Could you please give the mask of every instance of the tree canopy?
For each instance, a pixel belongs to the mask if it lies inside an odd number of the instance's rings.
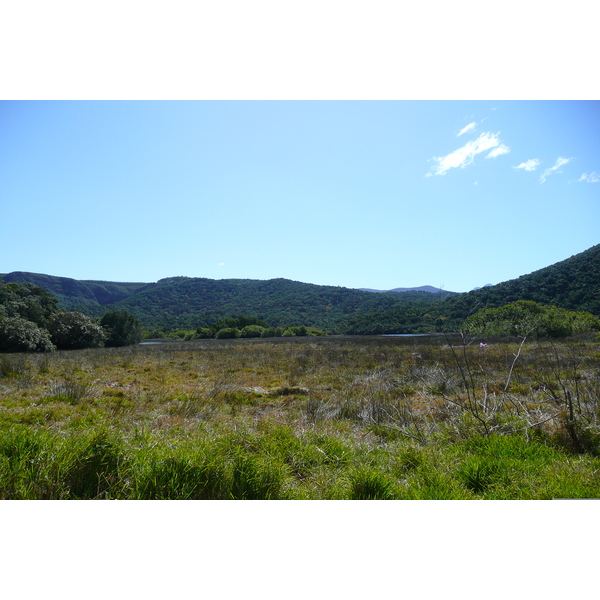
[[[141,326],[135,317],[124,311],[117,311],[116,316],[108,317],[106,330],[92,318],[80,312],[68,312],[58,307],[58,301],[47,291],[31,283],[0,283],[0,352],[45,352],[57,349],[68,350],[102,346],[107,338],[114,345],[123,345],[136,343],[141,340]]]
[[[141,323],[131,314],[124,310],[106,312],[101,319],[100,324],[107,334],[105,346],[123,346],[132,345],[140,342],[142,338],[142,330]]]

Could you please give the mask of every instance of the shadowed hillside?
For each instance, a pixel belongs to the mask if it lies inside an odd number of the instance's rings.
[[[16,271],[2,276],[4,283],[32,283],[48,291],[58,300],[61,307],[70,310],[76,310],[92,316],[97,316],[106,312],[101,306],[112,304],[128,297],[131,293],[149,284],[143,283],[125,283],[94,281],[82,281],[70,278],[33,273]]]

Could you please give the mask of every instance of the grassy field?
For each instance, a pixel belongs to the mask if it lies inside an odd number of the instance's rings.
[[[283,338],[271,340],[212,340],[62,352],[42,355],[0,355],[0,499],[539,499],[600,497],[600,342],[589,339],[559,341],[463,340],[457,336],[424,338],[373,337],[337,338]]]

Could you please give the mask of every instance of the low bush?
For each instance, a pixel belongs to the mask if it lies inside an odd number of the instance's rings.
[[[217,339],[234,339],[240,337],[240,332],[237,328],[233,328],[227,327],[217,331],[216,336]]]
[[[258,325],[249,325],[245,327],[240,331],[240,338],[260,338],[265,330],[265,328]]]
[[[204,327],[198,327],[194,335],[195,340],[196,339],[209,339],[214,337],[214,333],[210,328]]]

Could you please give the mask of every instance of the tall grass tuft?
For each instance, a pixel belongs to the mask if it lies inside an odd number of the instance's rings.
[[[350,477],[350,486],[349,499],[356,500],[388,500],[394,498],[394,481],[386,474],[373,468],[365,467],[353,472]]]
[[[497,482],[499,478],[501,467],[493,459],[476,457],[467,459],[457,471],[458,478],[468,489],[478,494],[484,493],[488,487]]]
[[[78,381],[69,376],[60,381],[53,382],[50,386],[46,399],[54,401],[75,404],[84,399],[93,397],[96,393],[94,386],[90,383]]]
[[[230,495],[230,499],[247,500],[267,500],[284,499],[283,486],[287,473],[284,466],[274,461],[247,455],[240,455],[235,458],[233,466],[233,475]]]
[[[224,460],[214,460],[198,454],[190,456],[183,453],[152,458],[139,471],[135,481],[135,490],[134,494],[137,499],[151,499],[164,500],[171,499],[194,500],[215,500],[226,499],[230,478]]]
[[[15,426],[8,430],[0,430],[0,499],[59,499],[64,497],[64,491],[53,470],[54,458],[59,453],[60,441],[56,434],[45,431],[37,431],[25,426]]]
[[[74,499],[95,499],[111,497],[111,490],[117,488],[120,482],[120,468],[124,460],[124,451],[122,441],[107,431],[101,430],[90,435],[85,436],[76,443],[66,445],[62,454],[62,471],[59,475],[67,489],[68,497]]]
[[[19,377],[28,374],[30,370],[30,366],[26,359],[23,356],[19,355],[14,356],[0,355],[0,379],[3,378]]]

